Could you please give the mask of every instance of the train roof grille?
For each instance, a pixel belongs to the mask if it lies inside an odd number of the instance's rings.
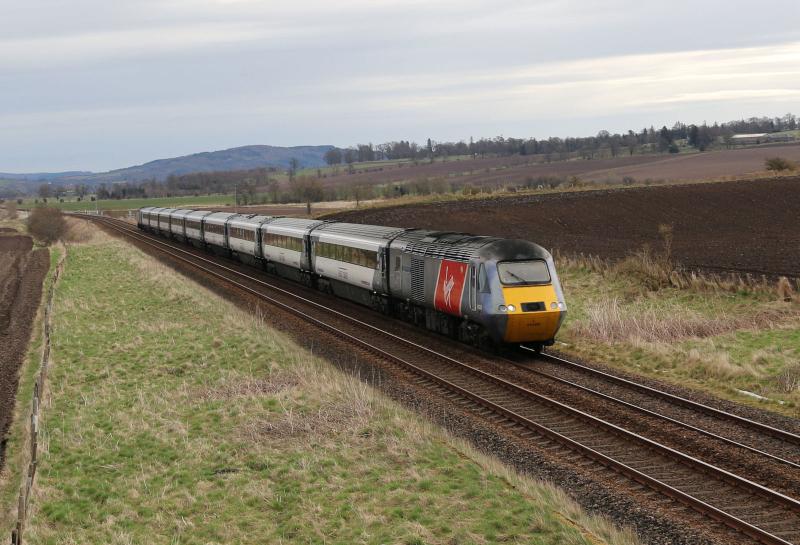
[[[413,254],[422,256],[455,261],[467,261],[476,254],[480,248],[498,239],[494,237],[479,236],[457,233],[428,233],[425,237],[408,245],[407,251]]]

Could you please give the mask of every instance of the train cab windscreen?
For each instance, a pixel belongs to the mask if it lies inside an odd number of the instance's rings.
[[[501,262],[497,265],[499,277],[502,284],[509,286],[519,285],[546,284],[550,282],[550,276],[546,262],[542,260],[531,260],[527,261]]]

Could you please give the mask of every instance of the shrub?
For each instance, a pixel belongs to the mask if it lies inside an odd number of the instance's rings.
[[[780,172],[786,170],[796,170],[796,165],[790,161],[782,157],[773,157],[765,160],[766,169],[770,171]]]
[[[654,253],[649,246],[645,246],[641,249],[631,254],[611,267],[611,271],[615,274],[634,278],[640,284],[652,292],[672,285],[672,274],[675,268],[664,256]]]
[[[39,240],[47,244],[50,244],[63,237],[66,231],[66,223],[60,210],[56,208],[44,207],[32,208],[27,221],[27,228],[29,233]]]
[[[784,393],[790,393],[797,390],[800,390],[800,365],[796,364],[783,370],[777,377],[776,379],[778,391]]]

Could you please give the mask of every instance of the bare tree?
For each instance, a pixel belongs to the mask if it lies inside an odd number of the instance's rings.
[[[289,168],[288,173],[290,181],[294,180],[300,165],[300,161],[293,157],[289,159]]]
[[[279,195],[280,190],[280,186],[276,179],[270,179],[267,185],[268,193],[270,194],[270,198],[273,203],[277,203]]]
[[[302,202],[306,202],[307,206],[310,211],[310,206],[312,202],[317,202],[323,198],[323,190],[319,181],[313,178],[305,176],[296,178],[293,188],[297,198]]]
[[[337,148],[333,148],[329,150],[324,154],[324,159],[328,165],[336,165],[341,164],[342,160],[342,155],[341,151]]]

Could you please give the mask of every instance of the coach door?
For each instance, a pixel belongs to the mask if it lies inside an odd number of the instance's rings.
[[[472,312],[476,311],[477,299],[477,278],[475,265],[471,264],[469,274],[470,272],[469,299],[469,307]]]

